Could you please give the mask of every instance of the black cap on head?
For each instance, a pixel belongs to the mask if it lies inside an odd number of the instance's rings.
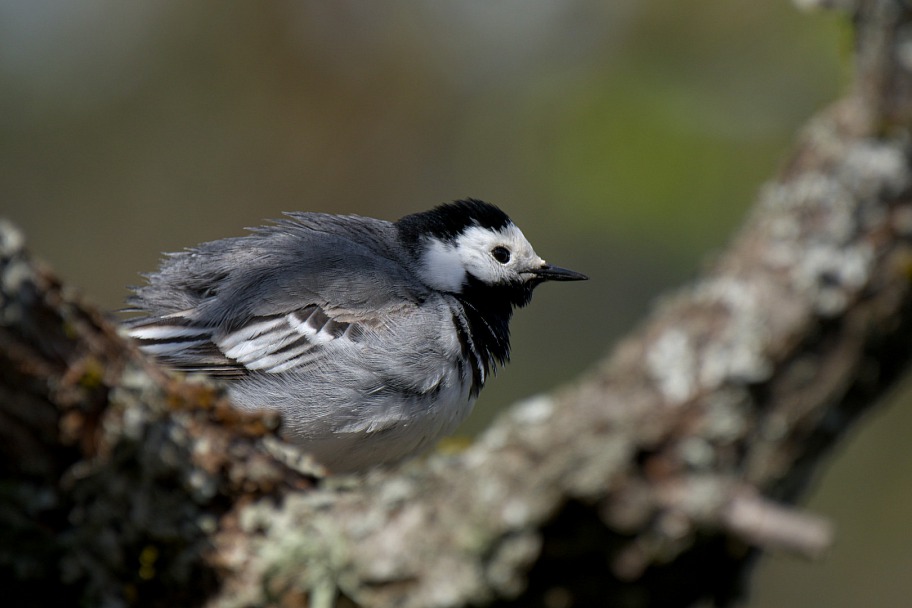
[[[496,230],[501,229],[512,223],[509,217],[495,205],[479,200],[470,198],[440,205],[431,210],[405,216],[396,222],[399,233],[405,243],[415,244],[421,236],[431,236],[446,241],[453,240],[468,227],[475,226]]]

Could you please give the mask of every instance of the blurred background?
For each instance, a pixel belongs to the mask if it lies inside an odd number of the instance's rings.
[[[545,259],[590,274],[588,283],[544,287],[514,321],[514,361],[486,389],[464,433],[478,432],[503,405],[569,380],[585,370],[644,315],[660,292],[686,282],[727,242],[761,184],[784,159],[795,131],[813,112],[837,97],[847,81],[850,31],[839,15],[800,13],[784,0],[762,3],[745,0],[562,0],[223,3],[4,0],[0,2],[0,212],[23,227],[34,251],[101,306],[115,311],[140,272],[154,270],[161,253],[235,234],[291,209],[361,214],[391,219],[466,195],[491,200],[511,214]],[[759,608],[790,606],[905,606],[912,595],[912,503],[909,399],[898,398],[856,431],[815,486],[809,507],[836,520],[839,542],[825,561],[813,565],[778,555],[762,562],[748,606]]]

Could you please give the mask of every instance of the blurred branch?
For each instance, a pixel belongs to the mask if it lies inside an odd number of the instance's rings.
[[[328,605],[334,598],[367,606],[553,605],[686,606],[707,597],[721,603],[735,597],[758,549],[787,550],[814,557],[826,548],[832,536],[827,522],[792,506],[834,441],[901,378],[912,356],[912,172],[910,168],[910,14],[898,1],[840,2],[855,17],[857,74],[851,94],[810,122],[780,176],[765,189],[744,227],[712,268],[663,305],[605,361],[573,385],[514,407],[465,452],[355,479],[318,479],[308,459],[272,438],[273,421],[241,416],[208,385],[171,380],[121,339],[109,322],[29,257],[15,228],[0,223],[0,423],[4,503],[0,524],[7,542],[0,550],[3,583],[28,595],[30,605],[71,602],[118,605]]]

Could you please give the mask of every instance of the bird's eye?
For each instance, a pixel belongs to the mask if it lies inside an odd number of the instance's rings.
[[[511,257],[510,251],[504,247],[500,246],[496,246],[491,252],[492,256],[501,264],[506,264],[510,261]]]

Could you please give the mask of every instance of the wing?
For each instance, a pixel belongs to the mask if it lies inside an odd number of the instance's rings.
[[[426,297],[426,288],[416,282],[386,245],[395,239],[391,223],[366,218],[297,214],[275,225],[257,229],[247,236],[216,241],[167,257],[158,272],[148,275],[148,285],[136,289],[129,301],[133,310],[146,315],[126,322],[127,332],[138,341],[141,348],[175,369],[201,372],[226,378],[239,377],[252,372],[276,373],[319,364],[339,349],[350,348]]]
[[[190,315],[173,314],[162,318],[135,324],[127,332],[138,341],[140,348],[174,369],[190,372],[200,372],[227,379],[241,377],[252,371],[275,373],[316,365],[336,349],[350,347],[363,339],[366,332],[375,330],[381,323],[380,319],[362,318],[360,322],[342,321],[329,315],[320,307],[312,304],[286,313],[251,317],[244,323],[229,330],[203,326],[193,321]]]

